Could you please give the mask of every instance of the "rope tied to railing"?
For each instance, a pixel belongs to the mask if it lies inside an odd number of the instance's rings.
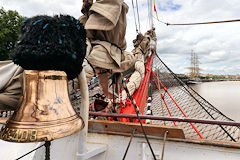
[[[170,116],[171,118],[172,116],[171,111],[170,111],[168,106],[166,102],[164,97],[165,97],[166,92],[165,91],[164,95],[160,92],[161,100],[163,100],[163,101]],[[153,75],[152,73],[152,75],[153,79],[159,91],[160,91],[160,89],[159,84],[158,85]],[[173,121],[174,126],[177,126],[175,122]],[[157,82],[159,83],[159,81]]]
[[[164,89],[168,95],[180,111],[183,115],[183,116],[187,118],[187,116],[182,109],[177,103],[167,90],[167,89],[162,83],[159,79],[152,70],[152,73],[156,78],[159,82],[160,84]],[[201,139],[205,139],[204,138],[195,126],[196,125],[194,125],[191,123],[189,123],[195,131],[199,136]]]
[[[178,78],[176,74],[174,74],[171,70],[160,58],[156,53],[154,68],[161,74],[157,77],[161,80],[163,84],[172,87],[167,91],[172,95],[174,95],[174,99],[176,99],[181,106],[188,115],[203,120],[207,121],[212,120],[211,123],[205,123],[206,125],[201,124],[197,124],[197,128],[201,131],[205,139],[224,140],[239,141],[240,139],[239,134],[240,130],[239,123],[232,123],[233,120],[226,116],[190,87],[188,86]],[[190,129],[190,126],[180,123],[179,126],[186,132],[186,136],[191,138],[196,136],[195,131]],[[179,116],[180,113],[178,108],[172,107],[171,110],[173,116]],[[157,110],[157,105],[154,109],[155,115],[160,115]],[[155,99],[160,101],[161,97],[157,96],[154,96]],[[170,105],[174,107],[174,102],[169,100]],[[194,123],[203,123],[198,121],[188,121]],[[217,124],[215,125],[208,125],[210,124]],[[231,127],[235,125],[237,127]],[[227,124],[227,126],[223,125]]]

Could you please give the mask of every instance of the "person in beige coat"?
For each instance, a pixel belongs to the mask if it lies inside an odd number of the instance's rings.
[[[128,11],[128,7],[126,3],[121,0],[97,0],[96,3],[83,5],[82,11],[84,11],[84,15],[80,17],[80,22],[84,23],[87,31],[88,45],[86,60],[84,63],[84,69],[85,69],[88,81],[94,76],[94,75],[98,77],[101,86],[106,97],[111,98],[109,87],[108,78],[111,74],[118,73],[125,71],[134,66],[135,62],[135,58],[132,52],[125,51],[126,47],[127,47],[125,38],[126,30],[126,15]],[[91,6],[89,9],[84,8],[84,7]]]

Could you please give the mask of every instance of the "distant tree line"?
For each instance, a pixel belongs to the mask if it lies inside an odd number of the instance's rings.
[[[207,76],[200,76],[197,78],[204,80],[217,80],[232,79],[240,79],[240,78],[236,78],[236,75],[235,77],[233,76],[217,75],[209,75]],[[190,79],[190,76],[181,74],[177,74],[177,77],[182,80]]]
[[[22,16],[21,17],[17,11],[7,10],[9,11],[4,10],[4,8],[0,8],[0,61],[7,60],[9,60],[9,55],[14,49],[15,44],[18,40],[19,36],[21,23],[22,23],[24,19]]]
[[[204,76],[206,77],[201,76],[198,78],[203,79],[227,79],[225,76],[221,75],[212,75],[210,76]]]

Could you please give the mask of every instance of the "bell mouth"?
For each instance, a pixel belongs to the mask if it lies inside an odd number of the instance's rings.
[[[34,142],[49,141],[71,135],[79,131],[84,128],[84,123],[82,119],[82,118],[77,115],[64,119],[50,122],[34,122],[36,123],[28,122],[17,122],[13,120],[9,120],[6,125],[3,126],[0,132],[0,139],[11,142],[18,142],[22,143],[29,142]],[[81,126],[76,129],[75,125],[76,126]]]
[[[8,121],[6,125],[3,126],[0,132],[0,139],[11,142],[20,142],[18,143],[34,142],[49,141],[60,138],[68,136],[76,133],[85,127],[84,122],[80,116],[76,115],[65,119],[49,122],[34,122],[36,123],[28,122],[19,122],[11,120]],[[76,129],[75,125],[76,126],[81,126]]]

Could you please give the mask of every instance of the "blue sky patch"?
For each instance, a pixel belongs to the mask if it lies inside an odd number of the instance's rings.
[[[169,0],[168,2],[164,4],[160,3],[160,2],[156,4],[158,9],[161,11],[167,11],[169,10],[176,11],[178,10],[183,6],[179,4],[175,4],[174,5],[173,0]]]

